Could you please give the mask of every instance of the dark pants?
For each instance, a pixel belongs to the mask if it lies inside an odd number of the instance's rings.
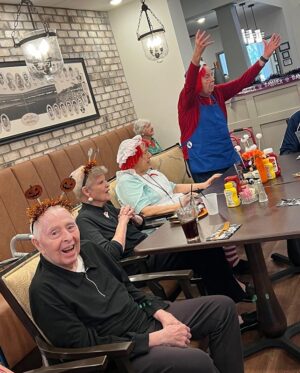
[[[220,169],[206,172],[200,173],[193,173],[191,170],[191,174],[194,181],[195,182],[197,183],[204,182],[213,175],[217,173],[221,173],[222,174],[228,170],[228,168],[223,168],[225,169]]]
[[[171,313],[179,320],[190,327],[193,341],[209,336],[209,345],[210,355],[200,349],[192,348],[182,348],[166,346],[159,346],[151,348],[149,352],[132,360],[133,367],[137,373],[243,373],[243,357],[238,318],[234,303],[229,298],[221,296],[210,296],[197,298],[171,303],[167,311]],[[157,322],[156,328],[148,332],[161,329],[161,324]]]
[[[237,282],[227,261],[224,252],[222,248],[214,248],[216,249],[211,249],[177,253],[173,253],[159,254],[150,256],[147,262],[148,269],[151,272],[186,269],[192,269],[195,276],[201,276],[208,294],[211,295],[219,294],[228,296],[236,302],[238,302],[245,298],[245,293]]]

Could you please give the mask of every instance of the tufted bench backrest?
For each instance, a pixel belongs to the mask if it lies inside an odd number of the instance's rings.
[[[120,128],[67,147],[58,150],[37,158],[0,170],[0,223],[1,229],[0,252],[0,261],[7,259],[11,257],[9,246],[10,241],[13,236],[19,233],[28,233],[29,229],[28,220],[26,216],[26,209],[32,202],[25,199],[24,192],[32,185],[38,184],[42,186],[43,190],[42,198],[57,196],[61,194],[60,187],[60,183],[64,178],[69,176],[72,171],[81,165],[87,162],[87,153],[89,148],[99,149],[96,159],[99,165],[105,165],[108,169],[108,178],[113,177],[118,169],[116,161],[116,156],[119,145],[124,139],[133,137],[134,133],[131,125]],[[16,251],[29,252],[33,249],[29,242],[20,242]],[[72,192],[67,195],[72,201],[76,201]]]

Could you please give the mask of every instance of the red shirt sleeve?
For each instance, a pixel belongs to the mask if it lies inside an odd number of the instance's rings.
[[[218,90],[223,97],[224,101],[226,101],[231,98],[233,97],[242,90],[250,85],[254,81],[256,77],[263,67],[264,66],[260,66],[259,61],[258,61],[253,65],[242,75],[238,78],[227,83],[220,84],[216,86]]]

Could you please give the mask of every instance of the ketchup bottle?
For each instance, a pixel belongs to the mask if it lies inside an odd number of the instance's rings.
[[[263,151],[266,156],[273,165],[273,166],[276,176],[277,177],[281,175],[281,170],[278,161],[278,156],[274,153],[272,148],[266,148],[268,149],[264,149]]]

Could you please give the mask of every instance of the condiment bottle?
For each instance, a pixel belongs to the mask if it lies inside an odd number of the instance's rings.
[[[241,202],[239,196],[238,198],[237,190],[235,187],[233,182],[228,182],[224,184],[225,190],[224,188],[224,193],[226,200],[227,206],[230,207],[235,207],[239,206]]]
[[[267,174],[268,180],[271,180],[276,178],[276,175],[274,171],[273,165],[268,158],[264,159],[263,161]]]
[[[278,161],[278,156],[274,153],[272,148],[266,148],[268,149],[264,149],[263,151],[266,156],[270,161],[273,165],[274,171],[277,177],[281,175],[281,170]]]
[[[256,157],[255,160],[255,165],[259,173],[260,178],[262,183],[266,183],[268,179],[268,178],[266,170],[264,166],[263,159],[259,157]]]
[[[237,190],[238,195],[240,193],[242,189],[240,180],[238,176],[236,175],[232,175],[234,176],[229,176],[224,179],[225,183],[229,182],[233,182],[233,185]]]

